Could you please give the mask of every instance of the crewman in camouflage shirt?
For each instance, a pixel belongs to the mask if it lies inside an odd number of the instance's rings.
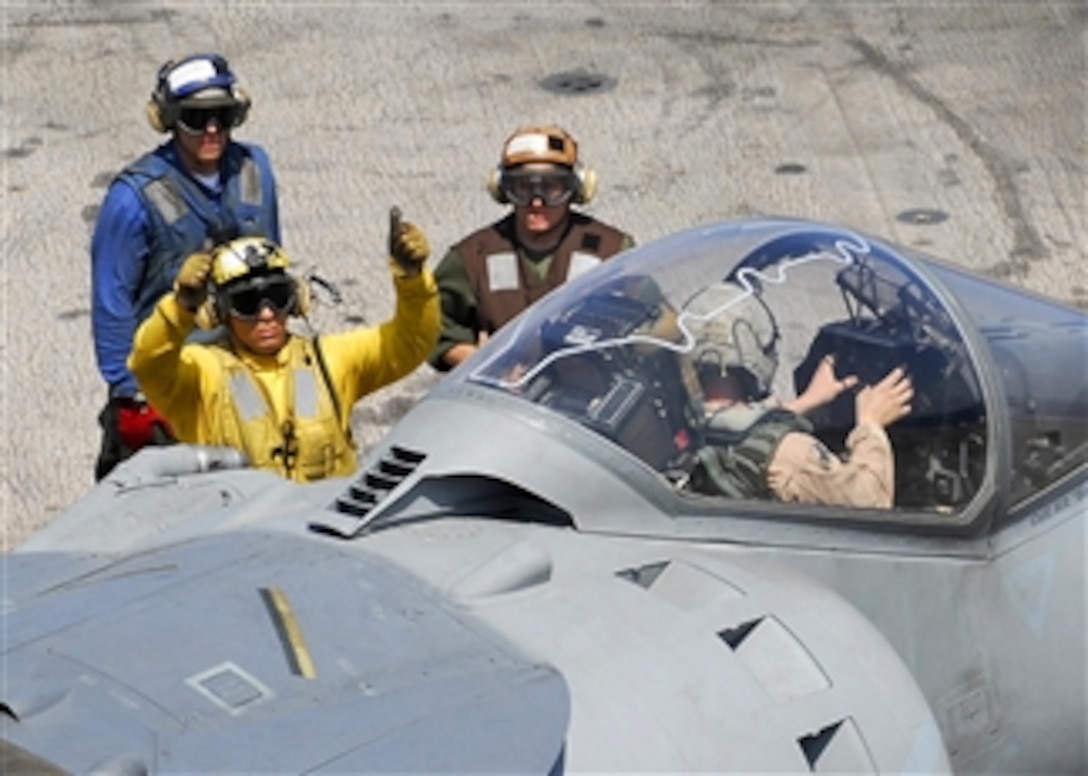
[[[490,335],[551,290],[635,244],[630,235],[573,209],[571,205],[589,203],[597,188],[595,172],[580,163],[575,138],[557,126],[532,126],[518,129],[504,143],[499,165],[488,179],[489,192],[497,202],[514,206],[504,219],[476,231],[456,244],[436,267],[435,276],[439,287],[443,321],[441,337],[428,359],[432,366],[444,372],[468,358]]]

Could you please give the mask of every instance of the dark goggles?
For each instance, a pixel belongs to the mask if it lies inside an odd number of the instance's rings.
[[[274,276],[272,277],[260,277],[244,281],[240,284],[231,288],[225,292],[227,307],[232,315],[243,320],[253,320],[259,317],[261,311],[266,305],[277,315],[281,315],[289,311],[296,299],[294,282],[286,276]]]
[[[520,172],[515,170],[504,173],[502,177],[502,189],[508,200],[516,206],[528,206],[537,198],[546,206],[554,206],[566,203],[570,200],[576,188],[576,180],[574,174],[568,171],[541,173]]]
[[[223,106],[212,108],[182,108],[178,115],[178,127],[189,134],[203,134],[213,119],[220,129],[227,129],[234,126],[238,117],[238,108],[231,106]]]

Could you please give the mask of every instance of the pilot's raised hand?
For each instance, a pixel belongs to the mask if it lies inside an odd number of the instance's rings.
[[[833,355],[828,355],[821,359],[808,385],[803,393],[791,402],[785,405],[787,409],[799,414],[805,413],[830,403],[844,391],[855,387],[859,379],[853,374],[840,379],[835,374],[835,360]]]
[[[393,207],[390,212],[389,253],[391,259],[404,275],[409,276],[418,275],[421,271],[424,263],[429,256],[430,251],[428,241],[425,234],[421,228],[412,223],[401,221],[401,210],[397,207]]]
[[[183,262],[175,281],[175,294],[179,304],[188,311],[195,313],[207,297],[208,289],[208,279],[212,265],[212,258],[209,253],[198,252],[192,254]]]
[[[869,423],[886,427],[908,414],[911,410],[911,400],[914,394],[912,382],[902,367],[896,367],[879,382],[858,391],[855,404],[857,425]]]

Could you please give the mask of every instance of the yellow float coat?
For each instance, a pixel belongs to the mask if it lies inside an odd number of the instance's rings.
[[[309,339],[294,335],[276,355],[265,356],[229,349],[229,345],[185,343],[194,326],[194,316],[179,305],[172,293],[165,295],[135,334],[129,365],[150,403],[169,420],[180,442],[237,447],[247,454],[252,464],[300,481],[350,474],[357,464],[350,436],[351,409],[358,399],[409,374],[422,362],[436,342],[441,325],[436,283],[428,270],[416,277],[394,276],[397,298],[395,316],[380,325],[320,336],[320,346],[339,405],[338,418]],[[256,416],[238,399],[249,382],[263,399],[263,412]],[[313,407],[301,417],[300,406]]]

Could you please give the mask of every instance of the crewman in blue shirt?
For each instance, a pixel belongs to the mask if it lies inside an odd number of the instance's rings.
[[[145,445],[171,443],[174,437],[168,423],[144,398],[126,364],[136,330],[162,296],[172,290],[176,274],[187,256],[237,236],[263,236],[281,244],[276,185],[268,155],[260,146],[233,141],[231,132],[245,121],[252,101],[239,84],[226,59],[215,53],[199,53],[165,63],[159,71],[146,111],[151,128],[171,136],[166,142],[126,167],[111,183],[99,213],[91,245],[92,273],[92,324],[98,367],[108,387],[108,401],[99,416],[103,439],[95,471],[96,480],[105,477],[113,467]]]

